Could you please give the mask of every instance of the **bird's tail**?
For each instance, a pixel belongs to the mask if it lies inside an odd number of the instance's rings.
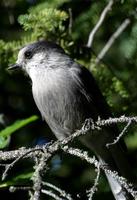
[[[105,171],[106,176],[108,180],[109,184],[111,188],[111,190],[116,200],[131,200],[135,199],[131,196],[132,195],[128,193],[124,187],[123,189],[123,187],[119,181],[120,180],[118,180],[109,173],[108,173]]]
[[[121,147],[122,146],[118,143],[114,145],[111,145],[108,149],[106,146],[107,142],[108,143],[110,142],[105,141],[107,137],[102,134],[102,139],[97,133],[92,136],[92,137],[89,135],[86,135],[85,139],[83,136],[82,141],[85,145],[95,152],[101,164],[107,166],[109,170],[110,171],[105,170],[105,173],[111,188],[113,194],[116,200],[132,200],[134,199],[131,195],[127,190],[123,184],[121,184],[120,179],[114,176],[113,172],[115,171],[121,176],[127,179],[128,183],[133,183],[136,185],[134,180],[135,178],[132,173],[132,170],[128,161],[126,154]],[[113,173],[109,173],[109,171],[111,172]]]
[[[126,189],[124,184],[122,184],[122,178],[120,182],[120,178],[121,177],[117,178],[114,172],[116,170],[120,176],[122,176],[127,179],[129,185],[130,181],[135,184],[135,177],[133,176],[131,167],[126,156],[126,153],[122,150],[120,145],[118,144],[114,144],[116,145],[112,145],[108,150],[108,153],[110,153],[110,157],[108,162],[107,163],[109,167],[110,167],[110,169],[107,173],[107,170],[105,170],[105,173],[109,183],[111,189],[114,196],[116,200],[132,200],[134,199],[132,195]],[[99,157],[101,156],[98,156],[100,163],[105,164],[106,164],[106,162]],[[134,185],[133,190],[135,187]]]

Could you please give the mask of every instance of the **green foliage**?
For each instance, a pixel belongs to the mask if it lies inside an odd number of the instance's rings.
[[[17,53],[20,48],[21,48],[22,42],[20,41],[4,42],[6,41],[0,40],[0,58],[1,56],[0,63],[0,71],[2,67],[7,65],[7,67],[9,63],[14,63],[17,57]]]
[[[0,136],[0,149],[3,149],[9,145],[10,141],[10,136],[6,137]]]
[[[129,96],[128,92],[124,86],[122,82],[123,81],[120,81],[117,77],[113,77],[112,80],[112,86],[115,92],[117,92],[120,96],[122,98],[128,98]]]
[[[29,181],[32,176],[33,173],[31,172],[23,172],[23,173],[18,175],[14,177],[10,180],[5,182],[3,182],[0,184],[0,188],[2,188],[16,185],[20,185],[27,181]]]
[[[63,11],[60,11],[54,8],[50,8],[38,6],[39,7],[34,8],[29,10],[29,14],[21,15],[19,18],[19,22],[22,26],[23,24],[23,29],[26,31],[31,31],[31,35],[34,40],[36,40],[40,38],[50,39],[57,37],[59,34],[61,39],[64,33],[65,27],[63,24],[63,20],[64,22],[68,17],[67,13]]]
[[[64,23],[68,18],[68,14],[64,11],[58,10],[57,8],[64,3],[68,1],[69,0],[63,0],[59,1],[57,0],[55,1],[49,1],[39,4],[36,6],[29,9],[29,14],[21,15],[19,16],[18,20],[21,25],[26,33],[21,39],[21,40],[9,42],[5,42],[2,40],[0,40],[0,66],[5,66],[9,64],[10,63],[14,63],[17,57],[17,53],[20,48],[26,44],[35,41],[39,39],[47,39],[56,41],[60,41],[62,38],[66,36],[65,26]]]
[[[122,41],[122,46],[121,44],[120,49],[124,56],[128,59],[132,58],[134,55],[136,51],[137,43],[137,23],[135,23],[131,30],[130,34],[125,36],[127,39]],[[125,50],[126,48],[126,52]]]
[[[4,148],[5,147],[6,147],[9,142],[9,137],[18,130],[31,123],[37,120],[39,118],[36,116],[32,116],[30,117],[22,120],[18,120],[11,125],[6,127],[6,128],[0,131],[0,149]]]
[[[5,129],[0,131],[0,136],[5,137],[9,136],[10,135],[19,129],[34,121],[35,121],[39,118],[36,116],[32,116],[26,119],[20,120],[18,120],[11,125],[6,127]]]
[[[115,105],[118,103],[119,99],[119,98],[124,99],[130,98],[128,92],[124,86],[121,80],[120,80],[112,73],[111,69],[106,66],[107,65],[101,64],[100,63],[97,67],[94,61],[94,59],[91,60],[90,69],[93,73],[97,80],[100,87],[103,92],[104,96],[106,97],[107,101],[112,108],[115,109]],[[120,108],[124,110],[125,110],[125,108],[124,103],[122,108],[120,104]],[[116,109],[119,109],[119,107],[118,105]],[[109,88],[108,86],[109,83]]]
[[[137,133],[136,130],[133,134],[129,135],[126,136],[125,140],[127,147],[133,151],[134,149],[136,152],[137,146]]]

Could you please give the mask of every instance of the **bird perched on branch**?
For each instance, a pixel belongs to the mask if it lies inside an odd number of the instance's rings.
[[[24,70],[29,76],[32,82],[32,91],[35,102],[43,118],[45,119],[52,131],[59,140],[61,140],[73,133],[78,129],[80,129],[85,119],[91,118],[95,121],[99,116],[104,119],[111,117],[111,113],[108,106],[97,85],[91,73],[84,67],[77,63],[67,55],[59,45],[46,41],[38,41],[22,48],[19,52],[16,64],[8,68],[11,70],[19,68]],[[81,141],[93,151],[94,151],[101,163],[105,164],[112,170],[116,170],[121,175],[128,179],[130,178],[131,172],[130,167],[123,149],[123,145],[121,141],[107,148],[106,144],[113,142],[118,132],[117,126],[107,127],[101,132],[89,133],[81,138]],[[114,196],[116,200],[127,200],[131,199],[130,195],[123,187],[116,178],[106,172],[106,175]]]

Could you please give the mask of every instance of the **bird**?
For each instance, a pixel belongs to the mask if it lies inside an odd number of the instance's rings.
[[[95,122],[99,117],[103,119],[107,119],[112,116],[110,109],[96,82],[96,81],[92,74],[88,69],[77,62],[68,55],[60,45],[50,41],[43,40],[30,43],[20,49],[16,63],[9,67],[9,70],[21,69],[28,75],[31,80],[32,86],[32,92],[34,100],[40,112],[42,117],[47,123],[58,140],[62,140],[74,133],[76,130],[80,129],[83,123],[87,119],[91,119]],[[119,133],[119,131],[116,125],[112,125],[112,126],[104,128],[101,133],[97,131],[93,134],[89,133],[79,139],[88,147],[88,148],[94,152],[101,163],[108,166],[110,170],[118,172],[120,176],[122,176],[130,180],[131,178],[131,169],[125,150],[125,143],[121,140],[107,149],[106,144],[113,142],[115,138]],[[126,191],[118,180],[109,173],[105,172],[106,176],[115,199],[118,200],[127,200],[132,199],[131,195]]]

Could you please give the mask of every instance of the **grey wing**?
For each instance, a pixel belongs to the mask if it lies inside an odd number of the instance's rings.
[[[71,68],[73,76],[75,80],[81,89],[81,92],[85,97],[87,99],[89,108],[88,109],[94,112],[96,112],[96,114],[91,114],[91,116],[93,120],[97,120],[98,116],[102,118],[100,119],[108,119],[109,117],[113,117],[113,116],[107,103],[98,86],[94,78],[90,72],[84,67],[79,65],[80,64],[75,63]],[[110,137],[111,141],[115,139],[119,133],[118,127],[116,125],[112,125],[112,126],[107,128],[111,133]],[[121,138],[120,143],[120,144],[124,150],[127,150],[126,146],[123,140]]]
[[[112,116],[111,112],[110,111],[109,107],[106,102],[101,92],[100,91],[99,87],[97,85],[95,80],[92,75],[85,67],[81,66],[76,63],[71,68],[73,76],[75,80],[81,89],[81,93],[86,97],[89,103],[89,107],[91,105],[95,107],[96,107],[97,113],[98,111],[98,116],[105,119]]]
[[[71,71],[72,69],[72,75],[75,80],[81,89],[81,93],[83,93],[83,94],[87,100],[89,104],[89,110],[93,108],[94,107],[96,112],[97,112],[95,116],[97,117],[100,116],[102,120],[103,119],[108,119],[109,117],[113,117],[109,107],[97,84],[94,78],[90,72],[84,67],[82,66],[78,66],[80,65],[76,63],[72,66]],[[118,131],[119,133],[117,126],[115,126],[114,132],[114,135],[118,136],[117,135]],[[94,119],[93,117],[93,120],[95,120],[98,118]]]

